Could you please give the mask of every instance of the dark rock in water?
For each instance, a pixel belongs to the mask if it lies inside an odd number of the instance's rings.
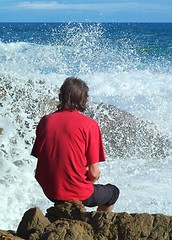
[[[3,128],[0,128],[0,134],[2,134],[3,130]]]
[[[24,239],[33,240],[39,239],[40,240],[46,239],[51,240],[55,239],[64,240],[100,240],[104,239],[113,240],[139,240],[172,240],[172,216],[168,216],[160,214],[129,214],[125,212],[121,213],[105,212],[86,212],[84,206],[79,202],[69,202],[64,202],[48,209],[45,217],[38,207],[36,207],[28,210],[24,215],[18,227],[16,236],[24,238]]]
[[[102,133],[104,141],[106,153],[114,157],[128,157],[135,156],[143,158],[151,158],[155,157],[160,158],[168,156],[169,153],[172,148],[172,144],[168,137],[162,134],[153,123],[145,122],[140,120],[131,114],[117,108],[117,107],[105,104],[94,104],[87,110],[87,114],[98,121],[101,128]]]

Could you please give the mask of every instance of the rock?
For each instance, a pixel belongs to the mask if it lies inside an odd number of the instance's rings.
[[[44,239],[52,240],[56,239],[63,240],[107,240],[156,240],[172,240],[172,216],[168,216],[161,214],[149,214],[145,213],[141,214],[129,214],[125,212],[121,213],[105,212],[86,212],[84,206],[79,202],[74,202],[73,201],[61,203],[48,209],[45,217],[39,208],[32,208],[25,213],[19,225],[17,232],[17,236],[30,240],[46,240]]]
[[[77,220],[66,219],[62,220],[58,220],[54,222],[50,225],[45,228],[45,232],[44,233],[39,239],[40,240],[55,240],[53,239],[62,240],[93,240],[94,238],[93,230],[91,226],[91,225],[88,224],[84,222]]]
[[[20,223],[17,230],[17,235],[25,239],[29,239],[31,240],[38,239],[38,238],[44,231],[44,229],[50,222],[43,214],[39,208],[35,207],[28,210],[24,215],[21,222]]]
[[[77,220],[81,220],[82,213],[85,212],[85,208],[83,204],[79,201],[68,201],[62,202],[64,201],[59,201],[59,203],[54,205],[56,206],[51,208],[47,209],[47,212],[46,217],[50,220],[48,221],[52,222],[58,219],[63,218],[68,218]]]
[[[15,237],[15,232],[13,231],[1,231],[0,229],[0,240],[20,240],[24,239],[16,236]]]
[[[0,134],[2,134],[3,130],[3,128],[0,128]]]

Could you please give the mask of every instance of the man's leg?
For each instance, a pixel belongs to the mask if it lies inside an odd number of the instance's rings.
[[[115,204],[108,206],[103,205],[99,206],[98,205],[97,211],[101,211],[112,212],[114,205]]]
[[[112,212],[113,207],[119,196],[119,190],[115,185],[109,184],[104,185],[98,184],[94,184],[94,192],[91,197],[83,201],[83,204],[88,207],[93,207],[98,206],[97,209],[97,211],[103,211]]]

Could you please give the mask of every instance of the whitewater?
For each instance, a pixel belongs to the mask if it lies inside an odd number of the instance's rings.
[[[39,103],[45,114],[50,110],[45,104],[46,97],[58,99],[58,89],[67,76],[76,76],[86,81],[90,88],[89,97],[89,104],[102,102],[113,105],[130,113],[142,120],[150,122],[156,125],[158,129],[172,141],[172,66],[171,62],[172,48],[168,29],[157,27],[156,36],[151,27],[135,28],[128,25],[119,29],[116,25],[101,26],[100,24],[84,25],[80,24],[66,25],[32,25],[22,24],[14,26],[0,24],[0,90],[0,126],[3,130],[0,136],[0,229],[16,229],[25,211],[32,207],[39,206],[44,213],[52,204],[44,195],[34,176],[34,171],[36,167],[36,159],[30,155],[35,136],[35,128],[40,118],[39,113],[34,112],[35,104]],[[160,213],[172,216],[172,153],[164,158],[149,158],[145,159],[136,157],[121,158],[108,156],[106,163],[100,163],[101,177],[98,183],[112,183],[120,188],[120,196],[114,208],[114,212],[143,213]],[[87,209],[90,211],[95,209]]]

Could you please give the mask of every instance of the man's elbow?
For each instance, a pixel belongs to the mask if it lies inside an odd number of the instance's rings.
[[[100,171],[99,170],[95,172],[88,171],[87,176],[90,181],[94,183],[95,182],[100,178]]]

